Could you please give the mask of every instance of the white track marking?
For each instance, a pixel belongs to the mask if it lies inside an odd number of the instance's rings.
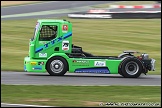
[[[55,106],[45,106],[37,105],[33,105],[21,104],[13,104],[5,103],[1,103],[1,105],[7,105],[16,106],[20,106],[33,107],[57,107]]]

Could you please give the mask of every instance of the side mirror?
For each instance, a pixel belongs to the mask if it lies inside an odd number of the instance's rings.
[[[32,38],[28,40],[30,41],[34,40],[32,39]]]

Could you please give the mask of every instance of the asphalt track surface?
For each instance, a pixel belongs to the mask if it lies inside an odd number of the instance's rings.
[[[38,12],[43,11],[41,12],[52,10],[50,11],[54,11],[62,9],[71,9],[71,11],[73,11],[76,9],[74,8],[89,6],[95,5],[109,3],[116,2],[118,1],[49,1],[51,2],[47,1],[49,2],[45,2],[33,4],[18,6],[5,7],[1,7],[1,19],[4,20],[22,19],[31,18],[47,18],[56,17],[67,16],[68,13],[63,13],[59,12],[62,14],[57,13],[59,14],[41,15],[36,15],[21,17],[16,17],[2,18],[2,16],[10,15],[21,14],[25,13]],[[86,8],[81,8],[81,9],[76,12],[79,12],[86,11]]]
[[[93,5],[102,4],[114,2],[115,1],[52,1],[48,2],[44,2],[30,5],[16,6],[7,7],[6,9],[6,7],[2,7],[1,14],[2,15],[17,14],[24,13],[35,12],[44,11],[51,10],[66,9],[75,7],[79,7]]]
[[[23,19],[36,18],[34,19],[43,18],[56,18],[61,17],[68,16],[68,14],[72,13],[81,12],[85,13],[86,12],[90,9],[94,9],[93,8],[89,6],[95,5],[108,3],[119,2],[123,2],[121,1],[51,1],[45,2],[45,1],[43,2],[32,4],[17,6],[5,7],[1,7],[1,20],[10,20],[19,19]],[[151,8],[147,9],[107,9],[111,12],[128,11],[161,11],[161,8]],[[24,15],[25,14],[27,15]]]
[[[161,76],[159,75],[147,75],[147,76],[142,74],[139,78],[123,78],[123,77],[119,75],[101,74],[94,74],[72,73],[67,73],[63,76],[49,76],[49,74],[47,73],[36,73],[18,72],[5,72],[1,71],[1,84],[5,84],[24,85],[63,85],[82,86],[88,86],[95,85],[99,86],[118,85],[135,86],[135,85],[140,86],[161,86]],[[18,104],[9,104],[1,103],[1,107],[44,107],[42,106],[22,105]],[[52,107],[54,107],[53,105]]]
[[[113,74],[101,74],[83,73],[68,73],[68,72],[63,76],[51,76],[47,73],[37,73],[19,72],[2,72],[1,70],[1,84],[5,84],[22,85],[67,85],[86,86],[96,85],[100,86],[117,85],[135,86],[136,85],[147,86],[145,85],[152,86],[161,86],[161,76],[159,75],[148,75],[140,74],[142,75],[138,78],[123,78],[122,76]]]

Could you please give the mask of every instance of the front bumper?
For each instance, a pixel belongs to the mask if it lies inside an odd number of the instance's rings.
[[[156,60],[155,59],[151,59],[151,71],[155,71],[155,62]]]
[[[24,58],[24,71],[29,72],[46,72],[45,65],[47,60],[45,59],[32,59],[28,56]]]
[[[155,61],[157,60],[150,58],[152,59],[143,59],[142,61],[146,70],[146,72],[151,71],[155,71]]]

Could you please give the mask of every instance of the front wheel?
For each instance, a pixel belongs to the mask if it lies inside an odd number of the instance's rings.
[[[136,78],[140,76],[142,72],[142,64],[138,59],[132,58],[128,58],[122,62],[121,69],[121,74],[123,77],[130,78]]]
[[[50,59],[49,59],[46,66],[47,72],[52,76],[60,76],[64,75],[67,71],[68,67],[68,65],[65,59],[61,57],[54,57]]]

